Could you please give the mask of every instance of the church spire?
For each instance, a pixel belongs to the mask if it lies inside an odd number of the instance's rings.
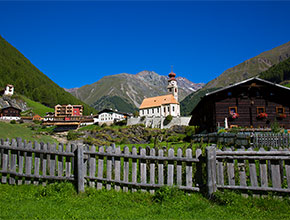
[[[178,100],[178,89],[177,82],[175,77],[176,75],[173,71],[173,66],[171,66],[171,71],[168,76],[169,76],[167,89],[169,94],[172,94],[175,98],[177,102]]]

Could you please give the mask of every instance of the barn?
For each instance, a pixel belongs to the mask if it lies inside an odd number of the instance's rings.
[[[255,77],[254,77],[206,94],[200,101],[197,106],[193,110],[190,125],[199,126],[199,131],[210,132],[214,132],[220,127],[229,128],[233,127],[256,128],[270,128],[273,122],[278,122],[284,129],[290,129],[290,99],[290,88],[286,87]]]

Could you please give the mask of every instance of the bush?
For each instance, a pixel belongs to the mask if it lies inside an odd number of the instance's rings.
[[[166,116],[166,117],[163,122],[164,127],[165,126],[167,125],[172,121],[173,117],[170,115]]]
[[[193,135],[195,134],[196,128],[195,126],[187,126],[185,130],[185,136],[184,140],[190,142],[192,138]]]
[[[16,124],[16,121],[15,120],[11,120],[10,123],[11,124]]]
[[[141,117],[141,122],[143,122],[144,121],[146,117],[144,116]]]
[[[73,131],[69,131],[67,137],[68,140],[75,140],[77,139],[82,135],[78,133]]]

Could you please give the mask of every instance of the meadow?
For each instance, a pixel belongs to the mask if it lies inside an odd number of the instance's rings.
[[[238,194],[233,192],[220,192],[216,193],[214,199],[210,200],[206,198],[199,193],[188,194],[173,188],[162,188],[153,195],[149,193],[140,192],[130,193],[103,190],[99,191],[93,188],[86,188],[85,193],[77,194],[72,184],[68,183],[55,183],[44,186],[38,186],[28,185],[14,186],[2,184],[0,186],[1,195],[0,200],[0,219],[200,219],[248,219],[289,219],[290,213],[290,202],[288,198],[280,199],[276,199],[272,197],[262,198],[255,198],[251,197],[245,198]]]
[[[27,123],[19,124],[13,124],[6,122],[0,122],[0,138],[6,139],[7,138],[11,139],[15,138],[20,137],[24,140],[31,141],[35,141],[47,143],[47,142],[52,143],[56,143],[56,140],[49,136],[40,134],[40,132],[41,128],[37,129],[36,130],[36,126],[31,123],[32,124],[25,124]]]

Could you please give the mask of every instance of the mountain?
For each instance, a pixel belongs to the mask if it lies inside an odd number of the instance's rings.
[[[257,56],[247,60],[238,65],[231,68],[225,71],[219,76],[206,84],[201,90],[196,93],[192,93],[181,102],[181,115],[189,115],[193,109],[197,104],[203,95],[210,91],[213,91],[217,89],[228,85],[233,84],[246,79],[256,76],[281,62],[290,58],[290,41],[280,46],[268,51],[262,53]]]
[[[77,89],[69,90],[74,96],[100,111],[105,106],[115,106],[116,109],[123,111],[130,109],[131,112],[137,109],[143,100],[144,98],[158,96],[167,94],[168,77],[158,74],[153,71],[143,71],[136,74],[131,74],[125,73],[114,75],[104,77],[98,81],[90,85],[86,85]],[[179,100],[181,100],[189,94],[203,87],[204,83],[194,83],[182,77],[176,77],[179,88]],[[115,97],[119,97],[117,106],[115,102],[118,99]],[[129,107],[125,110],[124,103]]]
[[[34,101],[39,102],[49,107],[53,107],[57,104],[80,104],[84,105],[84,113],[87,114],[97,111],[86,104],[76,98],[52,81],[46,75],[41,72],[26,58],[15,48],[10,44],[2,37],[0,35],[0,87],[5,88],[7,84],[13,84],[15,88],[15,92],[21,95],[23,95]]]
[[[275,64],[277,64],[282,61],[290,57],[290,42],[289,42],[270,50],[262,53],[257,56],[247,60],[238,65],[228,69],[215,79],[211,81],[204,87],[205,89],[212,88],[223,87],[246,79],[255,76],[264,71],[265,71]]]

